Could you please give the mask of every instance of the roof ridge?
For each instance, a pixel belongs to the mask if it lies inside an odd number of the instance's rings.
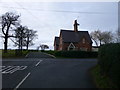
[[[72,31],[74,30],[70,30],[66,29],[67,30],[63,29],[59,29],[62,31]]]
[[[73,30],[69,30],[65,29],[67,30],[63,29],[60,29],[60,31],[65,31],[76,32]],[[77,31],[80,32],[89,32],[87,31]]]

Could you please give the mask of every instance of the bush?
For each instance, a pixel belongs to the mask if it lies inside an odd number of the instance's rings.
[[[45,52],[53,55],[57,57],[61,57],[70,58],[97,58],[98,54],[97,52],[93,52],[79,51],[43,51]]]
[[[95,83],[97,88],[119,88],[117,86],[112,83],[109,77],[105,76],[103,76],[105,77],[101,76],[100,72],[100,68],[99,65],[96,65],[96,66],[90,69],[91,74],[93,79]]]
[[[100,47],[98,54],[98,63],[100,66],[100,70],[102,75],[107,75],[112,81],[114,83],[120,87],[120,44],[116,43],[117,44],[107,44]]]

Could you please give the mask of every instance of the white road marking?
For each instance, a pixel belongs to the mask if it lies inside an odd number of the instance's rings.
[[[9,71],[14,69],[16,67],[12,67],[8,68],[8,69],[3,71],[2,69],[2,73],[8,73]]]
[[[27,68],[27,66],[21,66],[19,70],[23,70]]]
[[[27,66],[21,66],[17,68],[16,68],[10,72],[11,74],[18,70],[23,70],[27,68]]]
[[[27,66],[0,66],[0,67],[4,67],[1,69],[0,68],[0,72],[2,72],[2,74],[6,74],[10,73],[10,74],[14,73],[14,72],[19,70],[23,70],[27,68]]]
[[[0,71],[2,71],[2,69],[6,66],[0,66]]]
[[[18,67],[14,68],[14,69],[7,72],[8,73],[12,73],[20,69],[18,68],[20,67]]]
[[[22,80],[15,88],[14,90],[18,90],[16,89],[20,87],[21,84],[22,86],[22,84],[28,77],[31,73],[28,73]]]
[[[4,70],[2,69],[6,67],[4,66],[0,66],[0,71]]]
[[[44,60],[40,60],[35,66],[38,66],[41,62],[42,61]]]
[[[0,70],[1,71],[6,70],[6,69],[11,67],[12,66],[7,66],[6,68],[6,66]]]

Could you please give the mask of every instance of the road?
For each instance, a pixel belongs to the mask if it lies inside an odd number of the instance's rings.
[[[95,86],[88,72],[89,69],[97,64],[97,60],[95,59],[65,59],[47,58],[26,58],[24,59],[3,59],[3,65],[2,65],[0,70],[2,73],[2,84],[3,88],[12,88],[15,90],[17,90],[14,88],[95,88]]]

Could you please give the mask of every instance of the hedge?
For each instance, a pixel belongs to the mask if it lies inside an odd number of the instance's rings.
[[[109,77],[112,81],[114,83],[118,86],[120,87],[120,44],[118,43],[114,44],[116,43],[112,44],[107,44],[100,47],[98,54],[98,63],[100,66],[101,75],[105,75]]]
[[[61,57],[70,58],[97,58],[98,54],[97,52],[93,52],[79,51],[45,51],[45,52],[53,55],[57,57]]]

